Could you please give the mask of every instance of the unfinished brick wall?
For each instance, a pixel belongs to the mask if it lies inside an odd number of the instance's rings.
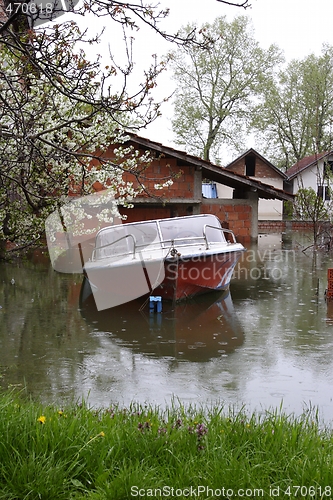
[[[288,220],[283,221],[258,221],[258,229],[261,233],[270,232],[281,232],[287,230],[287,229],[297,231],[313,231],[313,223],[310,221]],[[326,225],[330,228],[329,222],[322,221],[322,225]]]
[[[263,179],[267,178],[272,179],[276,179],[281,180],[281,175],[277,172],[267,163],[260,158],[256,156],[255,159],[255,175],[252,177]],[[247,157],[243,157],[234,163],[227,169],[237,174],[246,175],[245,158]]]
[[[162,154],[158,155],[156,152],[156,156],[152,161],[140,175],[140,181],[145,187],[146,192],[139,195],[142,199],[152,196],[162,197],[167,200],[169,199],[182,198],[189,199],[194,198],[195,192],[195,167],[188,165],[179,166],[176,158],[168,157]],[[133,174],[125,172],[123,177],[126,182],[132,182],[135,188],[139,187],[139,182]],[[162,189],[156,189],[155,185],[164,183],[171,179],[173,184]],[[105,155],[112,158],[113,154],[113,147],[111,147]],[[146,151],[140,150],[141,155]],[[135,149],[139,148],[134,144]]]
[[[231,229],[234,233],[238,241],[242,243],[249,243],[251,240],[252,207],[252,206],[245,203],[240,203],[238,200],[233,203],[210,203],[206,200],[201,206],[201,213],[210,213],[216,215],[219,219],[224,227]]]
[[[263,178],[276,179],[281,180],[281,175],[272,168],[267,163],[263,161],[259,158],[256,158],[256,162],[255,175],[256,178],[265,179]]]
[[[258,221],[258,230],[263,233],[268,232],[280,232],[285,231],[286,227],[286,225],[285,221]]]
[[[137,222],[145,220],[152,220],[157,219],[168,218],[172,216],[171,212],[170,207],[162,207],[150,206],[144,205],[146,206],[136,206],[133,208],[128,209],[121,207],[119,207],[121,215],[126,215],[126,222]]]
[[[154,158],[143,174],[142,180],[147,191],[138,196],[134,208],[130,209],[121,208],[121,213],[127,215],[127,222],[135,222],[143,220],[147,220],[189,215],[200,213],[211,213],[217,215],[223,224],[234,232],[238,241],[246,244],[250,242],[253,237],[253,229],[252,224],[257,224],[257,218],[254,223],[255,213],[249,199],[226,200],[218,199],[211,200],[202,198],[201,190],[202,182],[201,172],[193,165],[181,162],[175,157],[157,153]],[[155,189],[155,184],[164,182],[173,175],[173,184],[163,190]],[[124,180],[133,182],[134,186],[139,185],[131,173],[124,173]],[[106,156],[111,157],[115,146],[111,146]],[[138,150],[137,144],[132,145]],[[145,150],[140,148],[143,154]],[[151,196],[154,194],[157,199]]]

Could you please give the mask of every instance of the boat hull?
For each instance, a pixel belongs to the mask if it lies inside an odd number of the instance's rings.
[[[165,262],[165,277],[163,281],[154,291],[154,295],[158,295],[165,299],[179,301],[212,291],[220,291],[228,289],[234,268],[241,255],[242,252],[227,252],[222,254],[216,254],[199,256],[188,259],[176,258],[178,259],[167,259]]]
[[[242,253],[241,251],[228,252],[193,256],[186,258],[179,256],[172,258],[166,258],[164,262],[164,278],[155,287],[152,277],[161,272],[160,263],[156,262],[145,263],[144,269],[141,261],[132,262],[130,266],[118,267],[101,267],[97,266],[89,271],[88,278],[92,292],[100,309],[110,308],[129,301],[137,297],[143,297],[151,295],[160,296],[164,299],[178,302],[202,294],[213,291],[222,291],[228,289],[234,268]],[[133,284],[129,291],[128,285],[129,281]]]

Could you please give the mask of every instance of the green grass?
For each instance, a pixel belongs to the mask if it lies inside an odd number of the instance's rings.
[[[282,498],[333,498],[333,435],[331,430],[320,428],[315,414],[311,411],[298,418],[286,415],[279,411],[258,415],[247,415],[245,411],[234,412],[217,405],[210,408],[183,407],[179,404],[165,410],[134,404],[127,408],[116,407],[105,409],[89,408],[85,403],[64,408],[44,406],[15,395],[7,393],[0,395],[0,499],[24,500],[45,499],[86,499],[91,500],[145,498],[265,498]]]

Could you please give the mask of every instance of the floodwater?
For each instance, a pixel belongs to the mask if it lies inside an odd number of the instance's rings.
[[[333,267],[332,256],[321,253],[302,253],[298,247],[305,234],[261,235],[257,246],[249,249],[236,268],[229,293],[208,295],[175,307],[164,303],[162,313],[150,312],[148,305],[140,311],[141,301],[97,313],[93,303],[80,307],[79,298],[82,279],[80,275],[65,275],[54,272],[46,257],[37,253],[33,259],[12,264],[0,262],[0,383],[2,387],[24,387],[28,393],[44,402],[59,403],[87,398],[92,406],[105,406],[115,403],[127,405],[133,401],[163,406],[178,398],[185,404],[209,404],[217,402],[237,408],[244,406],[251,411],[283,407],[285,411],[298,414],[315,407],[326,422],[333,421],[333,301],[325,302],[324,294],[327,285],[327,269]]]

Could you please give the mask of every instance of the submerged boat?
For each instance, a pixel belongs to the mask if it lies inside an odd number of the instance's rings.
[[[103,228],[97,233],[91,258],[85,263],[83,270],[94,296],[98,310],[110,308],[130,301],[136,298],[152,295],[175,301],[179,301],[209,291],[226,290],[229,286],[233,270],[245,247],[237,242],[232,231],[222,227],[217,217],[210,214],[197,215],[146,221],[116,225]]]

